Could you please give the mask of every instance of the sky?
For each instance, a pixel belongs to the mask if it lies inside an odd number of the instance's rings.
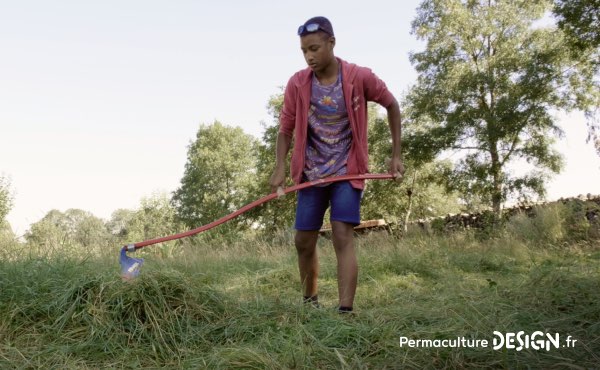
[[[215,121],[242,127],[245,132],[260,137],[263,130],[260,122],[271,122],[266,106],[270,96],[278,93],[293,73],[305,67],[296,31],[299,25],[312,16],[323,15],[332,21],[337,40],[335,54],[344,59],[371,68],[398,97],[415,82],[417,75],[409,60],[409,53],[422,50],[425,45],[409,33],[419,1],[303,1],[299,2],[264,0],[251,1],[131,0],[80,1],[0,0],[0,175],[9,178],[14,195],[14,206],[7,218],[18,237],[51,210],[83,209],[107,220],[119,208],[136,208],[142,198],[157,192],[172,192],[177,188],[184,171],[188,146],[195,136],[200,124],[209,124]],[[600,193],[600,159],[586,142],[585,118],[577,112],[558,116],[566,135],[556,146],[565,156],[565,170],[548,185],[548,199],[587,193]]]

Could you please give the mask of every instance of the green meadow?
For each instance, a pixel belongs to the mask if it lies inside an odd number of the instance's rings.
[[[597,368],[600,364],[600,248],[595,229],[566,222],[559,207],[549,207],[532,219],[519,215],[492,232],[465,230],[447,234],[415,227],[400,237],[397,233],[379,232],[357,236],[360,273],[354,314],[341,315],[336,312],[337,294],[334,251],[326,235],[318,241],[321,261],[320,292],[321,309],[302,304],[292,232],[283,231],[273,235],[248,234],[235,238],[194,238],[177,245],[149,247],[135,255],[146,258],[141,275],[133,281],[121,281],[118,263],[119,246],[91,248],[86,250],[26,249],[18,244],[2,245],[0,264],[0,369],[104,368],[319,369],[530,368]],[[493,332],[531,334],[537,331],[560,335],[560,348],[492,349]],[[401,336],[415,340],[474,339],[489,341],[487,348],[423,347],[400,345]],[[566,347],[567,335],[577,342]]]

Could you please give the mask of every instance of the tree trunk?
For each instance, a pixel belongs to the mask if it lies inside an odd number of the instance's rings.
[[[408,224],[412,210],[412,202],[416,180],[418,175],[418,171],[415,171],[413,176],[412,183],[410,187],[407,191],[408,199],[408,206],[404,221],[404,232],[406,233],[408,229]]]
[[[502,193],[503,187],[503,181],[499,157],[496,145],[496,143],[493,143],[490,148],[491,160],[492,160],[491,167],[492,182],[493,187],[491,197],[492,195],[492,205],[494,214],[496,220],[500,220],[502,212],[502,207],[503,197]]]

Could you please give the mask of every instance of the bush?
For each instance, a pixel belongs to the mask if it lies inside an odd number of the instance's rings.
[[[572,200],[564,205],[565,211],[565,223],[566,233],[570,241],[579,241],[593,239],[600,237],[600,206],[594,202],[578,200]]]
[[[3,222],[0,221],[0,259],[11,260],[15,258],[15,254],[19,253],[20,244],[17,239],[8,222],[5,221]]]
[[[534,216],[531,217],[524,213],[520,213],[513,217],[507,222],[506,229],[509,235],[513,235],[514,237],[527,242],[549,244],[555,244],[563,240],[565,236],[564,225],[564,208],[560,203],[546,206],[534,208]]]
[[[579,242],[596,238],[598,235],[598,222],[591,221],[587,218],[599,207],[593,203],[576,200],[565,203],[557,203],[534,207],[532,217],[524,213],[519,213],[508,220],[505,229],[508,234],[531,244],[541,244],[545,245],[556,246],[567,243]]]

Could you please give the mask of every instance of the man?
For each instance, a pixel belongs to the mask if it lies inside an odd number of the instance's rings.
[[[291,162],[291,175],[295,183],[348,174],[362,174],[368,172],[367,127],[367,101],[374,101],[386,108],[392,137],[393,152],[389,170],[399,181],[405,173],[401,157],[401,117],[398,103],[382,81],[367,68],[357,66],[335,57],[333,52],[336,41],[330,21],[324,17],[313,17],[298,28],[302,53],[309,67],[298,72],[291,77],[286,87],[276,148],[276,166],[269,183],[274,191],[285,183],[285,160],[295,134],[295,141]],[[301,281],[303,285],[304,301],[318,306],[317,280],[319,269],[316,243],[326,209],[331,205],[331,222],[334,248],[336,252],[339,302],[338,307],[339,313],[352,312],[357,282],[358,269],[354,246],[354,227],[360,223],[360,202],[365,181],[357,180],[304,189],[299,192],[295,227],[297,231],[295,237]]]

